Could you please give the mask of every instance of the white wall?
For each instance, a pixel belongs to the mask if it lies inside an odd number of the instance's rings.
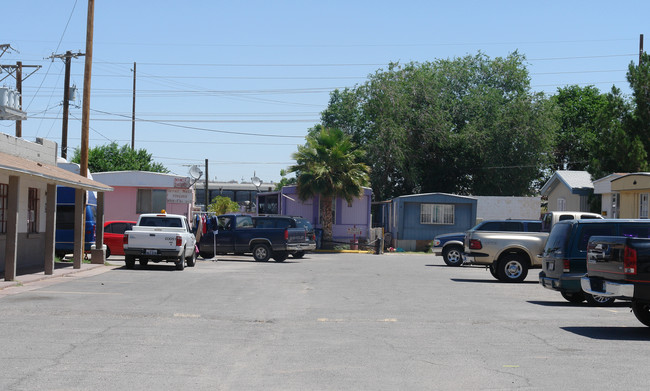
[[[36,142],[30,142],[20,138],[6,134],[0,132],[0,152],[6,153],[12,155],[38,162],[51,165],[56,165],[57,144],[52,141],[40,138],[36,138]]]
[[[481,221],[491,219],[539,219],[541,214],[541,197],[513,197],[491,196],[474,196],[477,200],[477,220]]]

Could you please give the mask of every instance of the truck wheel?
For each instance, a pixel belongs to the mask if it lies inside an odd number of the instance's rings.
[[[642,302],[636,301],[632,301],[631,305],[633,313],[639,321],[645,325],[650,327],[650,304]]]
[[[462,247],[455,245],[451,245],[444,248],[442,254],[444,262],[449,266],[461,266],[463,262],[463,258],[462,255],[463,251]]]
[[[498,262],[497,271],[499,280],[505,282],[521,282],[527,277],[528,269],[526,262],[522,260],[522,256],[515,254],[508,254]]]
[[[586,293],[585,298],[588,304],[592,306],[607,306],[612,305],[616,298],[604,296],[598,295],[587,294]]]
[[[191,255],[187,258],[186,259],[188,268],[189,267],[194,267],[196,262],[197,255],[196,254],[196,250],[192,251],[192,255]]]
[[[565,291],[561,292],[562,297],[571,303],[578,304],[582,303],[585,299],[585,295],[583,293],[577,292],[563,292]]]
[[[292,254],[292,256],[293,258],[298,259],[303,258],[305,254],[305,252],[303,251],[298,251]]]
[[[499,279],[497,271],[497,268],[495,263],[491,263],[489,267],[489,270],[491,274],[495,279]]]
[[[288,253],[284,252],[274,252],[273,255],[273,259],[277,262],[283,262],[287,259],[288,255]]]
[[[135,257],[132,255],[126,255],[125,258],[125,265],[127,269],[133,269],[135,265]]]
[[[141,258],[140,260],[139,258],[139,262],[140,266],[145,267],[148,265],[149,260],[145,258]]]
[[[262,262],[267,262],[270,257],[270,251],[268,246],[264,244],[256,244],[253,248],[252,250],[255,261]]]
[[[185,252],[185,248],[184,248],[181,254],[175,263],[176,269],[177,270],[184,270],[185,264],[185,258],[184,256]]]

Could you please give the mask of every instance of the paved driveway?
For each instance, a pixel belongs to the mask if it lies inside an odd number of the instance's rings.
[[[650,329],[638,323],[627,307],[594,308],[569,304],[558,295],[537,285],[534,270],[523,284],[499,284],[485,269],[447,267],[439,257],[421,255],[309,254],[304,259],[281,262],[256,263],[249,257],[220,257],[217,262],[200,260],[196,267],[176,272],[172,264],[154,264],[132,270],[118,268],[96,275],[61,277],[19,293],[0,297],[1,322],[0,345],[0,390],[104,390],[131,389],[162,390],[383,390],[536,389],[646,389],[646,367],[650,357]]]

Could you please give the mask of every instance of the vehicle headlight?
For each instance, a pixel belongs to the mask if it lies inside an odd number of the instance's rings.
[[[434,242],[434,246],[436,246],[436,247],[440,245],[441,244],[439,239],[434,239],[433,244]]]

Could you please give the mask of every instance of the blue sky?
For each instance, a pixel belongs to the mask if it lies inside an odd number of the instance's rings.
[[[526,55],[533,90],[553,94],[559,87],[574,84],[595,86],[605,93],[614,85],[630,94],[625,75],[629,64],[638,60],[639,34],[647,35],[649,1],[403,1],[150,1],[95,0],[90,132],[90,147],[116,141],[121,145],[131,143],[133,63],[137,63],[135,148],[144,148],[174,173],[186,175],[191,164],[202,166],[208,158],[210,179],[249,181],[255,172],[264,182],[280,181],[280,170],[292,164],[291,155],[326,107],[330,91],[363,83],[369,75],[393,62],[432,61],[482,52],[491,57],[505,56],[516,50]],[[15,50],[0,56],[0,64],[43,65],[23,83],[23,108],[29,116],[23,123],[23,138],[45,137],[60,143],[64,70],[63,61],[45,59],[53,53],[85,51],[87,0],[22,0],[1,4],[0,44],[9,43]],[[84,58],[72,60],[72,81],[79,89],[76,106],[71,108],[68,144],[71,149],[80,145]],[[15,134],[14,121],[0,121],[0,132]],[[15,86],[11,76],[0,83]]]

